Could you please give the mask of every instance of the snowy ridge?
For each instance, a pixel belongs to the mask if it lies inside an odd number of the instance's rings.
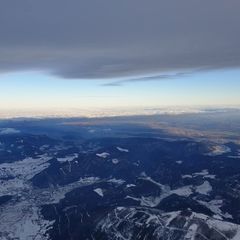
[[[202,214],[195,213],[184,211],[186,212],[181,212],[181,211],[165,213],[155,209],[136,207],[117,207],[109,214],[102,219],[98,224],[96,228],[96,233],[102,232],[107,234],[107,239],[115,240],[120,239],[129,240],[138,239],[138,236],[141,236],[141,239],[148,239],[157,240],[162,239],[167,240],[171,235],[171,239],[188,240],[211,240],[215,239],[228,240],[238,240],[240,235],[240,225],[230,223],[214,219]],[[147,229],[151,229],[151,231],[147,231]]]
[[[126,196],[127,199],[131,199],[137,201],[139,201],[141,206],[151,207],[155,207],[160,204],[161,201],[166,198],[173,194],[180,196],[188,197],[196,192],[204,195],[208,195],[212,190],[212,188],[211,184],[207,181],[206,181],[202,184],[198,186],[189,185],[174,189],[171,189],[170,186],[159,183],[154,180],[150,177],[142,177],[138,179],[141,179],[145,181],[148,181],[156,185],[161,189],[161,193],[157,196],[151,196],[138,198],[130,196]]]

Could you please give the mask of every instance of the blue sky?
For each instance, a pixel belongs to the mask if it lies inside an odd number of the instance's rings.
[[[0,74],[0,87],[1,91],[0,100],[0,109],[22,109],[31,108],[38,109],[53,108],[85,108],[146,107],[183,106],[193,106],[197,105],[212,106],[240,105],[240,69],[231,69],[229,70],[222,70],[196,73],[178,78],[170,79],[152,80],[135,82],[128,82],[120,86],[104,86],[102,84],[117,81],[113,79],[103,80],[65,79],[40,72],[19,72],[4,74]]]

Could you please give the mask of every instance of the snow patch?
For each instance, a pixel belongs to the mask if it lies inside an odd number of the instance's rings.
[[[103,191],[101,188],[96,188],[95,190],[94,188],[94,192],[98,194],[99,196],[103,197],[104,196]]]
[[[62,158],[57,158],[58,161],[62,163],[65,162],[70,162],[76,159],[76,157],[77,159],[79,155],[76,153],[73,154]]]
[[[221,209],[221,208],[223,205],[223,200],[218,199],[220,200],[213,199],[215,200],[212,200],[208,202],[203,201],[199,200],[198,201],[200,204],[208,208],[215,214],[215,218],[222,219],[222,217],[232,219],[233,217],[228,213],[223,213]]]
[[[197,232],[198,226],[197,224],[192,224],[188,229],[188,231],[185,237],[185,239],[194,240]]]
[[[116,147],[117,149],[118,150],[122,152],[130,152],[128,151],[130,150],[126,149],[120,147]]]
[[[184,179],[188,178],[192,178],[194,176],[190,175],[182,175],[181,177]]]
[[[119,160],[115,158],[116,159],[112,159],[112,163],[114,164],[118,164],[119,162]]]
[[[108,180],[107,182],[109,183],[113,183],[119,185],[121,185],[125,183],[125,180],[113,178],[113,179]]]
[[[136,187],[136,185],[134,184],[127,184],[126,186],[127,188]]]
[[[39,240],[45,240],[49,239],[47,232],[51,227],[54,221],[48,221],[43,219],[40,213],[39,209],[30,203],[26,202],[20,202],[8,208],[5,208],[3,213],[1,215],[0,234],[2,238],[0,239],[7,239],[30,240],[34,239]]]
[[[20,131],[16,129],[12,128],[0,128],[0,135],[2,135],[15,134],[20,133]]]
[[[210,148],[210,152],[204,155],[211,156],[219,156],[224,154],[227,153],[231,152],[231,149],[228,147],[224,145],[214,145],[216,146],[211,146]]]
[[[192,175],[193,177],[202,176],[204,178],[215,179],[216,177],[217,176],[213,174],[209,174],[209,171],[206,169],[202,170],[201,172],[193,173]]]
[[[171,194],[177,194],[179,196],[189,197],[192,193],[193,195],[193,188],[190,184],[190,186],[186,186],[170,191]]]
[[[104,153],[98,153],[95,155],[101,158],[105,158],[104,159],[108,157],[109,155],[110,157],[110,154],[106,152],[102,152]]]
[[[207,171],[209,170],[205,169],[200,172],[194,173],[193,174],[194,177],[199,176],[204,176],[210,173]]]
[[[208,181],[204,181],[204,183],[196,187],[196,192],[197,192],[204,195],[210,195],[208,194],[212,191],[212,187],[211,185]]]

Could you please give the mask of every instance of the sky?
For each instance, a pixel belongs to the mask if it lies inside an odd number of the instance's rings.
[[[114,83],[118,80],[75,80],[77,79],[70,80],[62,79],[58,77],[35,72],[27,72],[3,74],[0,78],[0,87],[1,91],[0,100],[0,109],[41,108],[86,108],[135,107],[154,107],[177,106],[196,106],[200,105],[205,106],[237,106],[240,102],[239,92],[240,86],[240,70],[233,69],[231,70],[214,71],[197,73],[172,79],[168,79],[141,81],[129,81],[119,85],[110,85],[109,82]]]
[[[8,0],[0,0],[0,111],[7,111],[13,109],[36,109],[100,108],[183,106],[236,106],[240,105],[240,55],[240,30],[239,26],[240,18],[239,12],[240,4],[239,0],[213,0],[209,1],[187,0],[159,1],[129,0],[116,1],[108,0],[99,1],[95,0],[88,1],[78,0],[44,0],[40,1],[24,0],[20,1]]]

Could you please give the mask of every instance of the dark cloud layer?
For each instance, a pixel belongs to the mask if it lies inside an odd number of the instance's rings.
[[[240,16],[239,12],[240,6],[240,0],[122,0],[118,1],[112,0],[42,0],[38,1],[30,0],[0,0],[0,72],[24,70],[42,70],[66,78],[103,78],[160,74],[166,71],[183,72],[194,69],[240,67]]]

